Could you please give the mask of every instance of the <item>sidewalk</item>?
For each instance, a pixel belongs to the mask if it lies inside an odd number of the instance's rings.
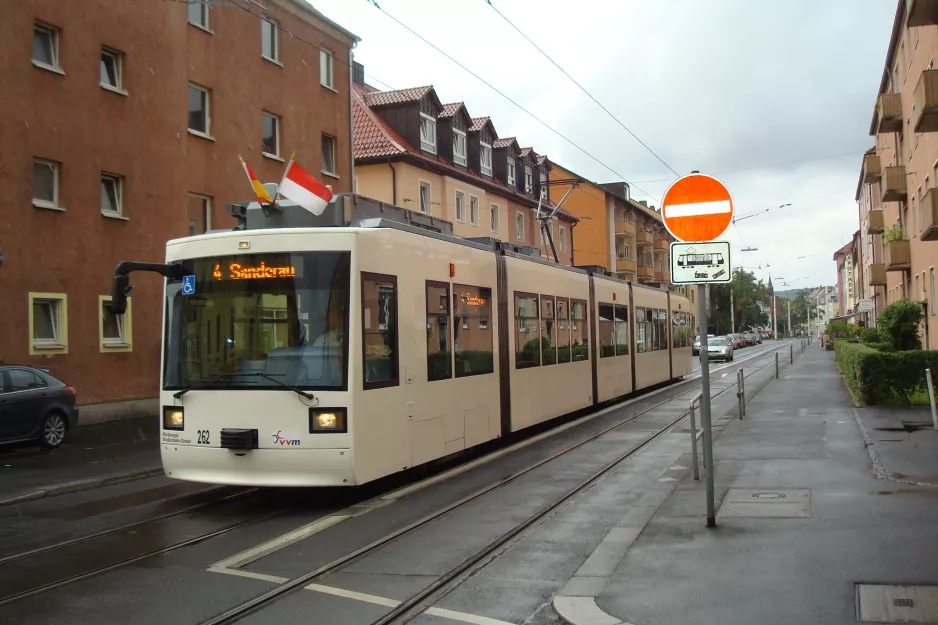
[[[616,556],[601,584],[577,593],[572,579],[553,601],[563,619],[577,625],[657,624],[782,624],[938,621],[938,588],[886,588],[878,584],[938,584],[938,488],[913,484],[938,482],[938,433],[929,428],[909,432],[900,422],[930,421],[928,410],[854,409],[830,353],[814,344],[776,379],[769,381],[749,403],[744,421],[730,420],[715,441],[717,529],[705,527],[705,472],[697,482],[689,469],[661,504],[633,510],[619,525],[638,526],[624,545],[619,546],[615,527],[583,566]],[[679,464],[690,466],[688,453]]]
[[[35,446],[12,446],[0,447],[0,506],[99,487],[105,485],[162,474],[159,452],[158,420],[150,417],[82,426],[73,431],[60,448],[52,451],[44,451]]]

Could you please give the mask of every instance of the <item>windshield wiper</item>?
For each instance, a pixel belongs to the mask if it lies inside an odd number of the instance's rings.
[[[315,396],[276,379],[273,375],[260,372],[245,372],[241,373],[218,374],[218,378],[238,377],[243,376],[251,376],[262,377],[269,380],[310,400],[314,400]]]

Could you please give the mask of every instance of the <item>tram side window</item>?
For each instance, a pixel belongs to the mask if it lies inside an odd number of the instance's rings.
[[[565,298],[557,297],[556,302],[556,339],[557,363],[566,363],[571,362],[571,339],[570,335],[571,331],[569,309],[569,301]]]
[[[600,358],[612,357],[615,356],[615,323],[614,306],[610,304],[599,303],[599,319],[598,326],[599,336]]]
[[[572,360],[575,362],[589,359],[589,339],[587,317],[586,313],[587,309],[587,305],[585,301],[581,300],[571,300],[571,342]]]
[[[397,316],[397,277],[362,272],[363,371],[364,390],[398,385],[399,380],[398,369]]]
[[[659,335],[658,336],[659,340],[657,350],[669,350],[668,341],[668,316],[666,308],[657,310],[658,316]]]
[[[636,347],[638,353],[643,353],[649,351],[647,348],[647,340],[650,330],[646,325],[646,309],[642,307],[636,307],[635,312],[636,336]]]
[[[615,329],[615,356],[629,355],[629,337],[628,314],[628,307],[621,305],[614,305]]]
[[[427,336],[427,364],[428,382],[452,378],[452,351],[450,345],[449,330],[451,318],[449,287],[446,283],[427,281],[426,286]]]
[[[454,284],[453,300],[454,314],[461,321],[454,325],[455,373],[456,378],[490,373],[494,373],[493,351],[494,339],[491,327],[492,291],[488,288]]]
[[[541,304],[541,339],[542,365],[551,365],[557,363],[556,337],[557,330],[555,303],[555,298],[550,296],[541,296],[540,300]]]
[[[672,348],[684,348],[690,346],[690,329],[689,314],[672,310]]]
[[[520,294],[515,293],[515,333],[516,367],[518,369],[540,366],[540,343],[538,313],[538,297],[534,295]]]

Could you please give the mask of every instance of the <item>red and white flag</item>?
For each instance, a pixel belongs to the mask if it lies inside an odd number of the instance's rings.
[[[332,191],[295,163],[291,157],[278,190],[278,194],[290,199],[315,215],[321,215],[333,198]]]

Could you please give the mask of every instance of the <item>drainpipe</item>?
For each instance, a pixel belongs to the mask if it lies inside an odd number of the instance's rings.
[[[349,135],[350,141],[349,145],[350,163],[350,192],[356,193],[355,183],[354,146],[354,123],[353,119],[354,115],[353,100],[354,96],[353,79],[354,48],[358,45],[354,40],[349,50],[348,75],[349,103]]]
[[[392,173],[392,204],[397,207],[397,196],[396,173],[396,169],[394,168],[390,156],[388,159],[388,164],[391,169]]]

